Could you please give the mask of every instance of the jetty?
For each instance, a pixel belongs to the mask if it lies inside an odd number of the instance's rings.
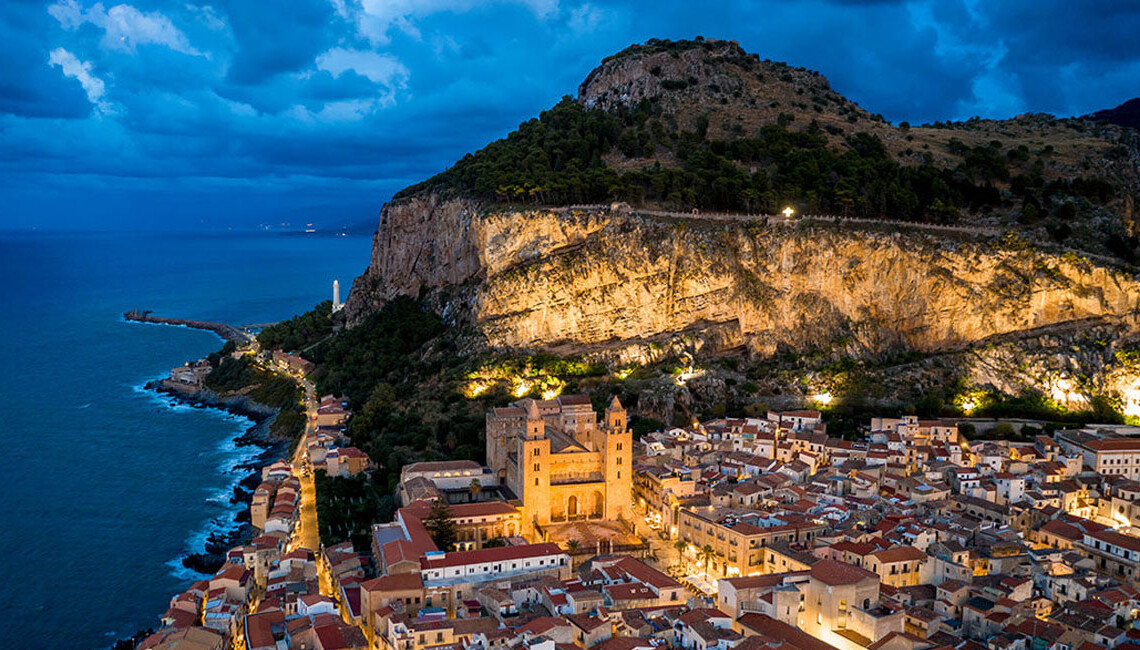
[[[210,331],[228,341],[232,341],[240,346],[248,344],[254,341],[255,335],[250,331],[225,323],[186,319],[172,318],[153,316],[151,310],[143,310],[133,309],[123,314],[126,321],[161,324],[183,326],[191,328]]]

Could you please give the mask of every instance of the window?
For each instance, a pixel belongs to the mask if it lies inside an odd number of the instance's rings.
[[[616,449],[617,451],[621,451],[623,447],[623,444],[620,442],[616,444]]]
[[[535,478],[534,484],[536,487],[539,486],[539,479],[537,478]]]
[[[847,602],[845,599],[841,599],[839,603],[839,611],[841,612],[845,612],[847,608]]]
[[[535,463],[533,467],[533,470],[536,472],[540,471],[540,465],[539,463]]]
[[[541,451],[538,447],[534,448],[533,453],[532,455],[536,457],[540,456]]]

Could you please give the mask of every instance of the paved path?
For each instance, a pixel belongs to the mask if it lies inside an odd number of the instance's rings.
[[[288,547],[290,549],[303,548],[311,550],[317,558],[320,592],[326,595],[333,595],[331,580],[321,564],[321,548],[315,498],[315,485],[312,468],[309,464],[306,452],[308,439],[315,434],[316,425],[315,420],[317,405],[312,382],[300,375],[290,374],[302,387],[304,392],[306,423],[304,431],[291,460],[294,475],[298,477],[301,485],[301,500],[299,517]]]

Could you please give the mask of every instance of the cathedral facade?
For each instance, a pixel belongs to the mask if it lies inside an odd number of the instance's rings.
[[[600,423],[586,395],[565,395],[552,400],[521,399],[508,407],[491,409],[486,418],[487,465],[499,475],[501,481],[521,502],[523,531],[529,536],[552,523],[589,519],[616,520],[631,517],[632,437],[627,425],[627,413],[615,396],[605,413],[604,420]]]

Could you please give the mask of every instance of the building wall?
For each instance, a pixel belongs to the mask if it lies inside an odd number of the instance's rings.
[[[538,536],[537,527],[544,527],[552,522],[581,517],[614,519],[631,517],[632,451],[632,436],[627,427],[624,409],[610,405],[603,428],[597,427],[595,414],[589,405],[570,405],[561,410],[556,402],[531,403],[523,401],[532,414],[527,417],[525,409],[516,407],[489,412],[487,416],[487,458],[492,470],[504,476],[506,484],[522,502],[521,511],[523,534],[533,539]],[[586,451],[553,452],[547,432],[548,426],[574,438]],[[511,463],[512,451],[517,462]]]
[[[877,607],[879,602],[879,581],[871,578],[853,584],[841,585],[827,585],[813,577],[804,587],[804,609],[799,621],[799,627],[806,632],[843,650],[859,650],[861,646],[833,631],[849,629],[875,642],[890,631],[902,631],[904,622],[901,612],[893,617],[874,616],[867,614],[867,610]]]

